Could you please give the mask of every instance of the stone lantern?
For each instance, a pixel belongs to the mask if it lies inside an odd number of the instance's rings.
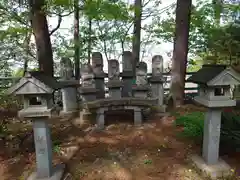
[[[55,109],[53,101],[53,93],[55,90],[60,88],[59,83],[54,78],[44,75],[43,72],[36,71],[34,72],[27,72],[25,76],[16,84],[9,89],[8,90],[8,94],[19,95],[23,97],[24,104],[24,108],[18,112],[19,117],[24,118],[30,118],[33,123],[34,137],[36,156],[36,172],[32,173],[28,179],[29,180],[50,180],[54,179],[59,180],[61,179],[64,171],[64,165],[58,165],[54,167],[52,165],[52,143],[50,135],[50,130],[47,121],[52,115]]]
[[[194,155],[192,159],[197,167],[201,169],[208,174],[213,178],[216,178],[220,176],[229,174],[231,168],[223,160],[219,159],[219,148],[220,136],[221,116],[221,112],[222,108],[236,106],[236,100],[232,99],[231,95],[230,86],[240,84],[240,74],[231,68],[227,68],[223,65],[204,65],[201,69],[189,78],[188,81],[195,83],[199,85],[199,95],[194,98],[196,102],[208,108],[208,110],[205,115],[204,126],[203,148],[202,151],[202,158]]]

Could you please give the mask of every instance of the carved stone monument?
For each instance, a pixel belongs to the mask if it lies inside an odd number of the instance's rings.
[[[68,58],[62,58],[61,63],[60,61],[61,66],[60,77],[61,75],[60,83],[61,83],[63,87],[61,90],[62,94],[63,110],[59,113],[62,115],[71,114],[77,112],[78,108],[77,95],[77,87],[79,83],[78,81],[74,79],[73,70],[73,66],[71,60]]]
[[[108,61],[108,76],[109,80],[108,81],[109,97],[114,98],[121,98],[121,90],[122,84],[119,78],[120,73],[119,66],[119,62],[117,60],[113,59]]]
[[[220,138],[221,116],[221,109],[224,107],[229,107],[236,106],[236,101],[231,98],[230,90],[230,86],[240,84],[240,74],[234,70],[230,68],[229,69],[222,65],[204,65],[200,70],[189,78],[188,81],[199,84],[199,95],[194,98],[195,101],[209,108],[206,113],[204,123],[204,133],[202,154],[202,158],[197,156],[193,156],[192,159],[196,166],[202,170],[213,178],[217,178],[221,176],[229,175],[230,171],[230,167],[223,160],[219,159],[219,144]]]
[[[55,90],[60,88],[59,84],[54,78],[46,76],[43,72],[27,72],[23,78],[16,84],[8,90],[8,93],[22,96],[24,100],[24,108],[19,111],[18,115],[23,118],[29,118],[32,120],[33,124],[34,137],[36,156],[36,172],[32,173],[27,180],[53,180],[61,180],[64,170],[64,165],[58,165],[53,168],[52,161],[52,143],[50,135],[50,131],[49,127],[47,123],[49,117],[51,117],[55,109],[53,102],[52,95]]]
[[[99,99],[105,98],[105,84],[104,82],[105,74],[103,70],[103,61],[102,54],[99,52],[94,52],[92,55],[92,66],[94,74],[95,82],[97,91],[96,98]]]
[[[133,56],[131,52],[130,51],[126,51],[122,53],[124,54],[123,55],[122,59],[123,65],[122,70],[123,68],[122,75],[122,80],[123,84],[122,89],[122,97],[132,97],[132,87],[134,78],[133,69]]]
[[[136,71],[136,83],[133,87],[134,95],[134,97],[143,98],[147,98],[149,89],[148,81],[147,76],[147,64],[144,62],[140,62],[137,64]]]
[[[163,76],[163,60],[162,56],[158,55],[157,55],[152,58],[152,76],[149,80],[151,85],[151,93],[152,97],[158,97],[158,105],[161,106],[163,105],[164,97],[164,91],[163,84],[165,80],[165,78]]]
[[[97,93],[96,86],[94,77],[94,73],[92,68],[90,64],[83,64],[81,71],[81,78],[82,82],[81,83],[80,92],[83,102],[85,102],[92,101],[96,99],[96,91]]]

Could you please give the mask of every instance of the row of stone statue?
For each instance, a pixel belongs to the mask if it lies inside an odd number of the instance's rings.
[[[123,98],[136,98],[140,99],[155,98],[159,106],[163,105],[164,93],[163,83],[165,80],[163,77],[163,58],[160,56],[154,56],[152,59],[152,74],[148,79],[147,74],[147,64],[144,62],[139,62],[136,66],[136,71],[133,70],[133,57],[131,52],[128,51],[123,53],[122,61],[123,69],[120,74],[119,62],[113,59],[108,61],[108,73],[103,72],[103,59],[101,53],[97,52],[92,54],[92,64],[83,64],[80,72],[81,78],[78,83],[77,81],[75,86],[69,86],[61,89],[62,94],[63,104],[63,111],[66,112],[74,110],[77,106],[76,98],[77,90],[81,97],[81,102],[92,102],[99,99],[104,99],[107,97],[112,98],[115,100]],[[67,81],[71,82],[73,78],[73,68],[70,60],[63,58],[61,62],[61,76],[63,81]],[[106,86],[108,89],[108,93],[106,93]],[[105,78],[109,78],[108,79],[106,84]]]
[[[89,85],[88,80],[98,77],[102,77],[103,75],[105,78],[105,74],[103,70],[103,61],[102,54],[99,52],[94,52],[92,55],[92,65],[88,64],[83,64],[80,71],[82,82],[82,86]],[[123,67],[122,76],[133,76],[133,57],[131,52],[127,51],[126,50],[123,54],[122,59],[122,63]],[[61,73],[61,78],[65,80],[69,80],[73,78],[73,66],[70,59],[64,58],[61,61],[61,68],[60,75]],[[139,85],[147,84],[147,64],[144,62],[139,62],[136,67],[136,84]],[[112,59],[113,60],[108,60],[108,76],[109,80],[115,80],[119,79],[120,75],[120,71],[119,64],[118,60]],[[157,55],[152,58],[152,76],[155,77],[161,77],[163,72],[163,60],[162,56],[158,55]]]

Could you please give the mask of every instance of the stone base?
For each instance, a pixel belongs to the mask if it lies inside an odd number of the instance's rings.
[[[233,173],[231,173],[231,168],[226,162],[219,158],[219,162],[217,164],[211,165],[206,164],[202,157],[201,157],[197,155],[193,155],[191,158],[191,160],[196,167],[201,170],[202,175],[204,175],[206,177],[210,177],[212,179],[216,179],[229,176]]]
[[[64,117],[69,116],[77,116],[79,111],[77,110],[73,111],[60,111],[59,115]]]
[[[38,173],[34,172],[26,179],[29,180],[61,180],[63,176],[64,172],[65,166],[64,164],[59,164],[55,166],[53,170],[53,175],[51,177],[47,178],[39,178],[38,179],[37,174]]]

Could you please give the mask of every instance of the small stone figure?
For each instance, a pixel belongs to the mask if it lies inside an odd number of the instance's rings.
[[[157,55],[153,57],[152,60],[152,76],[154,77],[158,76],[162,76],[163,70],[163,57],[161,55]]]
[[[93,87],[95,86],[94,77],[93,70],[90,64],[84,64],[81,71],[82,85],[82,87]]]
[[[63,78],[61,79],[68,80],[72,79],[74,75],[73,72],[73,66],[71,60],[68,58],[64,57],[61,59],[60,66],[60,76]]]
[[[113,59],[111,60],[109,60],[108,63],[108,74],[109,80],[119,80],[120,71],[119,68],[119,62],[117,60]]]
[[[99,52],[94,52],[92,55],[92,67],[93,71],[95,74],[99,74],[103,72],[103,61],[102,54]]]
[[[123,60],[122,58],[123,66],[123,71],[133,71],[133,57],[132,52],[128,51],[124,51],[123,54]]]
[[[139,86],[146,85],[148,84],[147,77],[147,64],[144,62],[139,62],[136,69],[136,85]]]

